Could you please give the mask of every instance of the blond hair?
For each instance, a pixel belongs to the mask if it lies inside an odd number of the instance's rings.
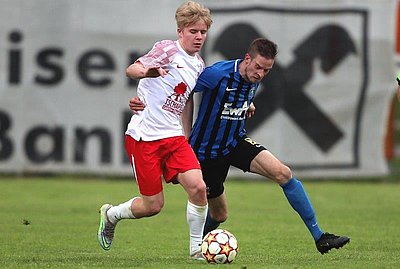
[[[175,17],[177,25],[178,28],[182,29],[195,23],[196,23],[201,20],[207,25],[208,30],[211,26],[212,22],[213,22],[211,17],[210,10],[202,5],[196,2],[192,1],[188,1],[183,4],[176,10]]]

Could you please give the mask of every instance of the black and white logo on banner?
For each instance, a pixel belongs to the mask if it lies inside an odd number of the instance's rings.
[[[296,9],[261,6],[233,8],[211,8],[215,23],[210,31],[203,54],[208,66],[218,60],[243,58],[252,40],[259,37],[267,37],[278,44],[278,54],[273,69],[263,80],[255,98],[256,113],[254,118],[247,120],[246,127],[248,133],[253,139],[262,144],[297,170],[333,168],[353,168],[359,165],[359,151],[360,125],[363,114],[363,105],[367,88],[368,61],[367,56],[367,31],[368,11],[361,9],[322,9],[302,8]]]

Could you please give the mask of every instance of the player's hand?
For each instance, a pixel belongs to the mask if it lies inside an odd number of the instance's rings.
[[[130,97],[129,103],[129,107],[132,111],[134,114],[138,114],[138,111],[143,111],[145,107],[144,103],[142,102],[138,96],[135,97],[131,98]]]
[[[164,69],[161,67],[150,67],[152,68],[148,68],[145,73],[145,77],[151,77],[153,78],[161,76],[164,77],[168,74],[168,70]]]
[[[246,117],[249,118],[251,118],[255,113],[255,109],[256,111],[255,105],[252,103],[250,103],[249,107],[246,113]]]

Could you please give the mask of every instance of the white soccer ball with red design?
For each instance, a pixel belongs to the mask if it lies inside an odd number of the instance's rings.
[[[233,234],[226,230],[221,229],[217,229],[212,231],[205,235],[203,239],[201,247],[203,256],[208,263],[224,264],[233,262],[238,254],[239,247],[237,241],[237,240]]]

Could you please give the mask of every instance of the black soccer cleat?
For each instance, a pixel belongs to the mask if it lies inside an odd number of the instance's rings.
[[[316,243],[316,246],[319,252],[322,254],[328,253],[332,248],[334,248],[338,249],[350,242],[350,238],[346,236],[339,236],[332,234],[328,233],[324,233]]]

